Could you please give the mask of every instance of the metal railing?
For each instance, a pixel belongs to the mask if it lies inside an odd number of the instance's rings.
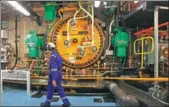
[[[141,55],[141,68],[144,68],[144,55],[146,55],[151,54],[154,50],[154,41],[153,37],[149,36],[150,37],[145,37],[139,38],[134,41],[134,53],[137,55]],[[145,45],[144,42],[146,40],[151,40],[151,50],[149,52],[145,52],[144,49],[145,49],[144,46]],[[137,52],[136,49],[136,43],[139,41],[141,41],[141,52]]]

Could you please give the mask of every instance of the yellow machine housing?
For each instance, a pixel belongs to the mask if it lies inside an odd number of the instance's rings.
[[[91,20],[90,20],[87,18],[81,19],[77,19],[75,23],[72,19],[72,21],[69,20],[71,20],[73,16],[65,18],[56,21],[52,27],[52,28],[49,34],[49,42],[52,42],[56,44],[56,49],[57,51],[63,59],[66,66],[73,68],[81,68],[86,67],[92,64],[98,60],[103,50],[104,46],[104,34],[101,28],[98,24],[99,23],[95,22],[94,27],[94,36],[93,40],[92,39],[91,26]],[[92,47],[92,41],[95,41],[94,42],[94,44]],[[68,37],[68,32],[69,34],[69,40]],[[67,23],[70,22],[69,24]],[[68,28],[69,26],[69,30]]]

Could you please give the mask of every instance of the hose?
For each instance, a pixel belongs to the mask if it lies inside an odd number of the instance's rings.
[[[156,90],[154,90],[153,94],[152,92],[152,97],[162,103],[162,104],[169,105],[169,103],[163,101],[155,97],[154,95],[160,87],[161,86],[157,86]]]
[[[134,107],[139,106],[139,102],[136,98],[136,97],[127,93],[122,90],[124,89],[122,89],[114,82],[105,81],[101,84],[104,84],[103,88],[104,87],[105,87],[109,89],[115,97],[117,101],[120,105],[121,106],[133,106]]]
[[[130,95],[126,93],[115,83],[111,83],[109,86],[109,90],[114,94],[116,98],[118,103],[122,106],[139,106],[139,102],[138,101],[135,97],[136,96]]]
[[[18,28],[17,23],[17,15],[15,18],[15,52],[16,50],[15,62],[11,70],[12,70],[13,73],[13,70],[16,66],[18,58],[18,51],[17,38],[17,26]],[[9,70],[9,72],[10,72],[10,71]]]

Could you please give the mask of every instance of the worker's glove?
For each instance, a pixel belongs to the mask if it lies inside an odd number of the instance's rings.
[[[52,83],[53,87],[57,87],[57,84],[55,80],[53,80]]]

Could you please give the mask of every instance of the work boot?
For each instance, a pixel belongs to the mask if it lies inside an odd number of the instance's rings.
[[[62,107],[70,107],[70,104],[66,105],[67,104],[63,104]]]
[[[70,103],[68,99],[66,98],[61,100],[63,101],[63,103],[62,107],[70,107],[71,104]]]
[[[41,103],[41,107],[51,107],[51,106],[50,102],[46,101],[43,103]]]

